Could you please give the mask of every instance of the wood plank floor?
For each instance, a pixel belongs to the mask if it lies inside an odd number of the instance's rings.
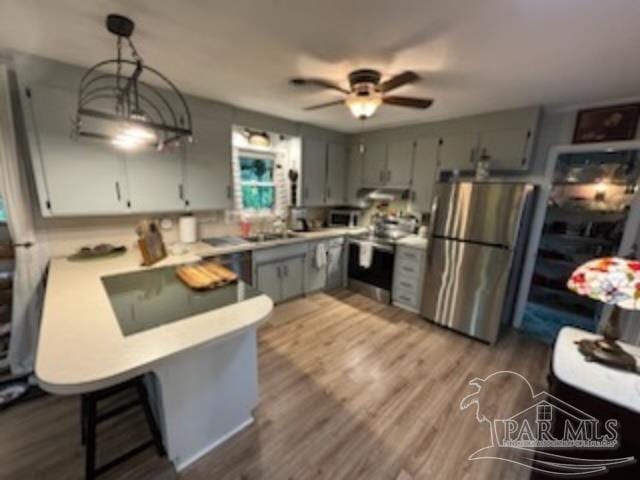
[[[342,289],[331,294],[321,293],[279,306],[268,324],[261,329],[259,337],[259,370],[261,401],[256,411],[256,423],[178,475],[166,460],[155,458],[151,449],[102,478],[109,479],[186,479],[190,480],[273,479],[330,479],[411,480],[434,479],[528,479],[528,471],[505,462],[466,460],[471,453],[489,443],[488,429],[476,421],[473,409],[459,411],[460,400],[470,391],[469,380],[506,369],[517,371],[530,380],[535,390],[543,389],[549,354],[548,347],[509,333],[492,347],[438,327],[393,306],[382,305]],[[72,397],[46,397],[0,412],[0,479],[82,479],[83,450],[79,443],[79,400]],[[141,414],[133,412],[99,437],[100,452],[106,459],[122,445],[133,444],[132,436],[142,436],[145,432]],[[496,411],[506,411],[526,405],[526,393],[522,387],[506,385],[489,400]]]

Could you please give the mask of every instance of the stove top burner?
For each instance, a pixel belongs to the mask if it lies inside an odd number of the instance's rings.
[[[392,246],[396,244],[398,240],[407,235],[399,236],[394,238],[385,236],[378,236],[373,234],[367,233],[355,235],[352,237],[357,240],[374,242],[379,244],[390,245]]]

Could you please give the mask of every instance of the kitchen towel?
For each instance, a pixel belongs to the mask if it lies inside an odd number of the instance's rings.
[[[326,248],[324,243],[320,243],[316,245],[315,252],[315,264],[316,268],[320,269],[324,268],[327,264],[327,253]]]
[[[372,262],[373,250],[373,244],[370,242],[363,241],[359,243],[359,266],[366,269],[370,267]]]

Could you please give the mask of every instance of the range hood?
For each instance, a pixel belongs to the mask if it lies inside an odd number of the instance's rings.
[[[411,190],[406,188],[396,188],[390,187],[370,188],[366,187],[364,188],[360,188],[357,192],[357,198],[362,201],[381,200],[393,201],[396,200],[407,200],[411,198]]]

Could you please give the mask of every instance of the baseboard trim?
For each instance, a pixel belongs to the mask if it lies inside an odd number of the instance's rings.
[[[236,434],[253,424],[255,420],[253,416],[251,416],[239,425],[216,440],[215,441],[187,459],[180,461],[180,463],[174,465],[177,471],[180,472],[216,448]]]

